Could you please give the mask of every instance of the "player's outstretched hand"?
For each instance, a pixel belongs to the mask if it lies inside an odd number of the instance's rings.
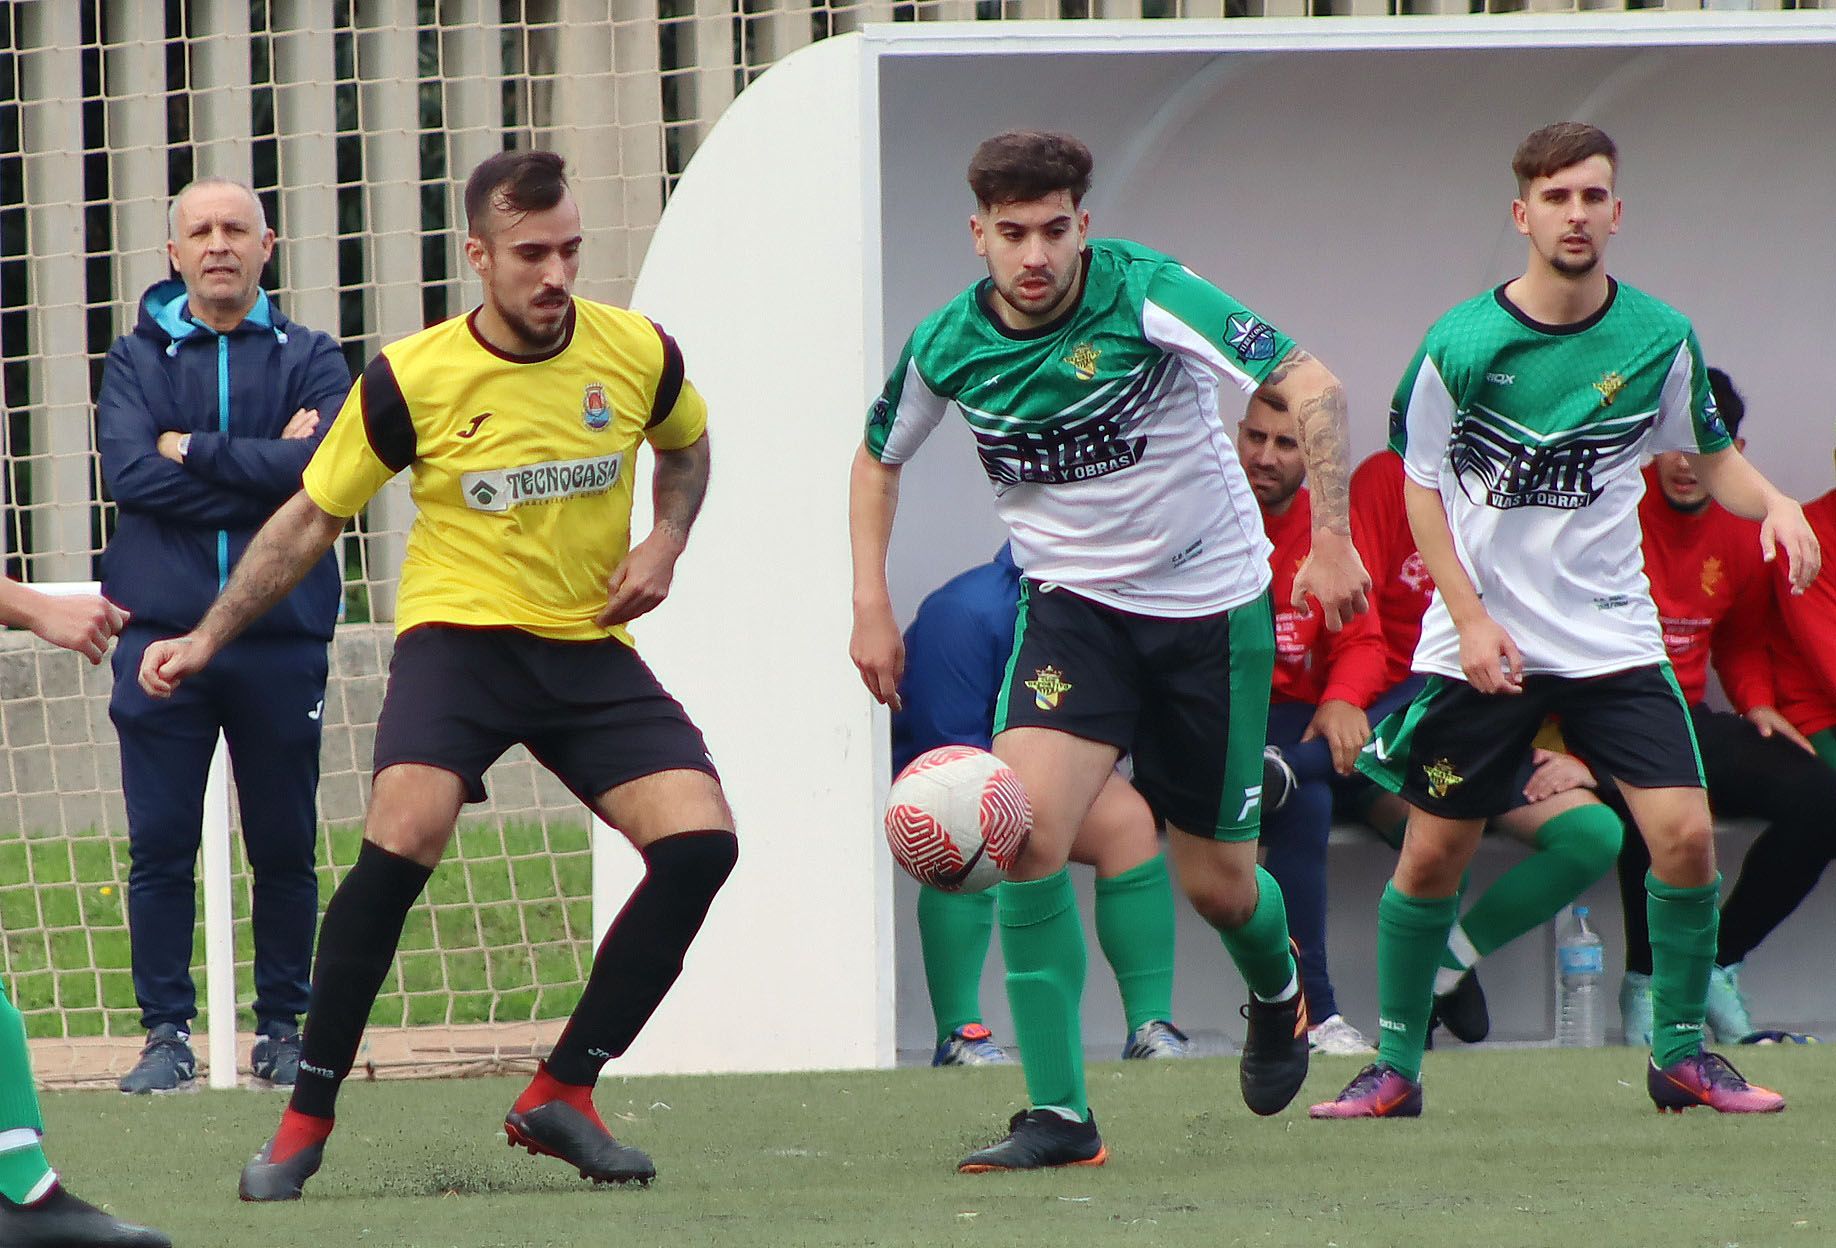
[[[92,664],[99,665],[108,650],[113,638],[120,634],[130,614],[100,595],[40,595],[36,598],[30,629],[43,640],[86,657]]]
[[[1533,771],[1524,789],[1524,795],[1529,802],[1534,803],[1563,792],[1579,788],[1597,788],[1597,781],[1592,772],[1579,758],[1564,752],[1535,748],[1532,755]]]
[[[638,618],[662,603],[670,591],[676,562],[682,552],[683,544],[665,532],[653,531],[650,536],[632,548],[608,579],[608,603],[595,618],[595,622],[603,626],[622,624]]]
[[[1298,610],[1307,610],[1307,597],[1311,596],[1320,602],[1327,630],[1336,632],[1351,618],[1368,610],[1371,580],[1349,536],[1322,529],[1315,529],[1310,551],[1294,577],[1292,604]]]
[[[1461,665],[1465,679],[1481,694],[1519,694],[1523,691],[1521,654],[1510,635],[1487,614],[1480,613],[1478,617],[1459,628]]]
[[[1820,544],[1805,518],[1799,504],[1789,497],[1779,496],[1768,510],[1761,524],[1760,539],[1764,561],[1772,562],[1781,547],[1786,555],[1789,581],[1793,595],[1801,595],[1817,577],[1821,566]]]
[[[1321,702],[1301,738],[1302,742],[1322,737],[1328,745],[1335,771],[1344,776],[1351,776],[1356,758],[1370,737],[1371,731],[1366,712],[1352,703],[1337,699]]]
[[[867,688],[876,700],[895,711],[903,709],[898,690],[905,660],[904,642],[889,607],[879,610],[856,609],[850,645],[850,656]]]
[[[214,653],[208,647],[188,635],[154,642],[143,653],[139,673],[139,684],[148,695],[155,698],[169,698],[183,680],[205,667]]]

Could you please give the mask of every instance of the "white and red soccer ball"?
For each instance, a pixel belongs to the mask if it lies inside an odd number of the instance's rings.
[[[917,756],[896,778],[890,790],[885,825],[889,846],[896,862],[918,882],[948,892],[980,892],[1004,880],[1031,833],[1032,816],[1025,792],[1016,774],[990,752],[963,744],[937,748]]]

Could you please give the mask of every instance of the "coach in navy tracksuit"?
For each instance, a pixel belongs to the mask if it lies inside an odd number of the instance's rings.
[[[298,1016],[306,1012],[317,905],[315,862],[316,795],[327,654],[343,591],[335,559],[329,553],[296,588],[173,699],[154,701],[143,694],[135,674],[149,642],[187,632],[201,619],[259,526],[291,495],[350,386],[349,368],[333,338],[287,321],[257,283],[274,244],[255,194],[239,183],[203,178],[174,201],[169,256],[181,279],[155,284],[142,299],[138,324],[109,350],[97,412],[103,479],[118,507],[118,527],[103,556],[105,594],[133,615],[112,657],[115,682],[109,711],[118,733],[132,856],[128,892],[134,986],[149,1039],[138,1063],[119,1085],[124,1092],[169,1091],[194,1079],[197,1067],[188,1040],[197,997],[189,970],[194,940],[194,876],[208,768],[220,728],[228,740],[240,805],[245,850],[252,870],[257,1038],[252,1064],[257,1077],[290,1084],[298,1070]]]

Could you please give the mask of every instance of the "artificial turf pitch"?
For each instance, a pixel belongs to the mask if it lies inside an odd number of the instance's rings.
[[[47,1094],[48,1151],[74,1190],[124,1216],[164,1228],[182,1248],[258,1245],[397,1245],[412,1248],[538,1248],[583,1245],[1297,1245],[1318,1248],[1520,1246],[1807,1247],[1836,1243],[1836,1046],[1735,1051],[1744,1073],[1791,1098],[1785,1114],[1756,1118],[1656,1114],[1644,1093],[1640,1054],[1627,1049],[1453,1051],[1430,1054],[1424,1118],[1410,1122],[1310,1122],[1305,1104],[1332,1096],[1359,1065],[1355,1059],[1320,1059],[1296,1104],[1277,1117],[1257,1120],[1240,1102],[1235,1059],[1093,1065],[1090,1090],[1112,1158],[1106,1167],[1019,1175],[957,1176],[953,1161],[999,1134],[1025,1094],[1017,1067],[608,1080],[597,1101],[613,1131],[654,1156],[660,1176],[650,1189],[593,1189],[560,1163],[507,1148],[499,1124],[522,1081],[504,1078],[349,1085],[324,1168],[298,1204],[251,1206],[235,1200],[238,1169],[277,1123],[282,1097],[243,1090],[136,1099],[99,1091]]]

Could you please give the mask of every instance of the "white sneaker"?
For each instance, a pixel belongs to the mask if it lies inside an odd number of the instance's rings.
[[[1308,1031],[1309,1048],[1311,1052],[1337,1056],[1363,1056],[1373,1054],[1378,1050],[1363,1035],[1340,1014],[1335,1013]]]

